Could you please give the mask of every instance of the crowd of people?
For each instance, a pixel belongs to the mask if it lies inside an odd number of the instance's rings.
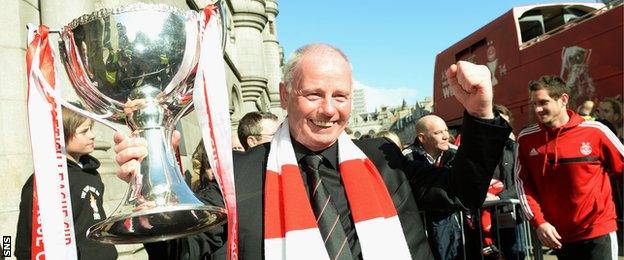
[[[530,103],[536,122],[520,130],[516,139],[510,126],[512,114],[506,107],[494,104],[489,70],[484,66],[461,61],[449,67],[446,74],[455,96],[465,109],[460,138],[455,146],[444,119],[434,115],[423,116],[416,123],[415,140],[404,146],[396,134],[387,131],[363,140],[352,140],[345,131],[351,111],[352,75],[350,61],[341,50],[327,44],[310,44],[297,49],[285,65],[283,80],[280,84],[280,105],[288,113],[283,122],[269,112],[250,112],[240,119],[237,131],[232,137],[239,232],[238,252],[241,259],[368,259],[380,256],[405,259],[525,259],[528,236],[521,226],[526,220],[531,224],[541,245],[552,249],[559,259],[617,259],[616,229],[621,231],[621,187],[623,160],[621,101],[605,99],[594,108],[592,102],[585,102],[575,112],[568,108],[570,93],[562,79],[546,75],[529,83]],[[90,119],[78,119],[68,114],[67,118],[74,118],[73,127],[65,127],[70,181],[74,211],[79,258],[112,259],[117,257],[114,247],[87,241],[82,230],[106,216],[101,205],[104,188],[97,171],[98,161],[91,156],[93,138]],[[150,259],[222,259],[226,258],[227,224],[198,234],[167,241],[144,244]],[[191,157],[193,167],[184,173],[190,188],[206,203],[218,206],[225,205],[201,141]],[[117,133],[115,137],[119,178],[127,181],[133,174],[132,167],[146,155],[143,143]],[[32,176],[23,188],[16,252],[18,259],[29,259],[30,225],[32,218]],[[97,188],[99,197],[74,198],[74,186],[83,184]]]

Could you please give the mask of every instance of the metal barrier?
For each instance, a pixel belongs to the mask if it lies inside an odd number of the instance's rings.
[[[517,199],[504,199],[502,200],[488,201],[484,202],[482,209],[489,209],[491,213],[492,227],[496,232],[495,243],[498,249],[502,249],[500,235],[501,226],[504,228],[509,228],[509,223],[501,223],[502,218],[499,214],[499,208],[507,206],[511,208],[511,216],[513,216],[513,228],[517,234],[520,231],[522,239],[521,243],[525,258],[532,259],[542,259],[541,248],[538,241],[537,247],[534,247],[534,241],[531,230],[532,229],[528,221],[524,220],[523,212],[517,212],[517,205],[521,202]],[[479,238],[481,243],[481,248],[483,248],[483,238],[480,225],[481,213],[479,210],[476,217],[479,221],[478,233],[480,234]],[[506,255],[506,259],[509,259]]]
[[[481,209],[489,209],[491,214],[492,222],[492,233],[495,245],[501,250],[502,249],[500,231],[502,225],[506,228],[510,226],[510,222],[504,223],[499,223],[502,221],[509,221],[509,219],[505,220],[499,214],[499,208],[507,206],[511,208],[511,216],[513,216],[513,228],[515,233],[520,232],[523,239],[520,242],[524,255],[524,259],[534,259],[539,260],[543,259],[541,246],[535,235],[533,230],[528,221],[524,220],[522,213],[517,211],[517,205],[521,202],[517,199],[503,199],[505,200],[488,201],[484,203]],[[480,252],[483,247],[483,236],[481,224],[481,212],[479,209],[472,218],[475,230],[471,233],[476,233],[476,237],[471,237],[468,239],[478,239],[478,243],[474,244],[474,240],[469,241],[471,245],[478,245],[478,248],[471,248],[471,250],[467,250],[467,234],[465,228],[466,224],[464,221],[467,217],[460,211],[458,223],[461,228],[461,250],[464,260],[468,259],[473,260],[477,249],[481,260],[485,256]],[[426,212],[420,211],[423,222],[423,226],[427,228]],[[506,255],[504,259],[514,259]]]

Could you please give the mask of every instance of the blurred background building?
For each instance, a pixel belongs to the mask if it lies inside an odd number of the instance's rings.
[[[408,105],[404,99],[401,105],[393,107],[383,106],[376,108],[374,112],[366,112],[365,105],[365,96],[363,91],[354,88],[353,107],[352,115],[349,120],[349,127],[352,131],[352,137],[356,139],[373,137],[381,131],[390,130],[394,132],[399,136],[401,143],[406,145],[412,143],[415,137],[415,131],[414,124],[419,118],[432,112],[433,101],[431,97],[427,97],[413,105]],[[365,107],[357,109],[358,105]]]

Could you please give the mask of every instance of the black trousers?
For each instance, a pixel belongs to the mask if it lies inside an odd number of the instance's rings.
[[[595,260],[606,260],[613,259],[612,256],[617,254],[617,244],[614,231],[613,233],[591,239],[567,243],[563,243],[561,249],[554,251],[559,260],[565,260],[569,259],[574,260],[580,259]]]

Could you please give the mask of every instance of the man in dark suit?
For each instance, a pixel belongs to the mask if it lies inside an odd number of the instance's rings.
[[[479,66],[465,62],[460,62],[448,69],[447,76],[457,98],[466,108],[464,123],[464,142],[455,160],[455,167],[451,170],[439,169],[427,164],[407,162],[398,147],[386,139],[370,139],[353,142],[374,165],[380,174],[398,216],[409,253],[413,259],[428,259],[432,257],[418,213],[417,202],[429,206],[435,205],[445,208],[478,208],[482,203],[501,149],[510,131],[509,126],[492,112],[492,92],[489,70],[484,66]],[[337,224],[344,232],[347,256],[340,259],[359,259],[366,258],[352,214],[351,198],[346,199],[344,182],[340,172],[337,141],[347,124],[351,109],[352,85],[351,67],[346,56],[339,49],[323,44],[313,44],[298,49],[285,66],[284,80],[280,85],[280,100],[282,107],[288,111],[287,124],[296,160],[302,172],[305,158],[312,154],[322,158],[317,170],[338,214]],[[267,143],[253,148],[243,154],[235,154],[234,164],[239,231],[239,256],[243,259],[262,259],[266,252],[264,228],[265,194],[267,160],[271,146]],[[221,226],[204,233],[171,241],[145,245],[150,257],[186,259],[225,258],[226,226]],[[119,135],[115,135],[117,161],[121,166],[117,176],[123,179],[129,178],[132,161],[145,155],[145,149],[140,146],[141,142]],[[208,203],[223,205],[218,187],[214,186],[200,196]],[[300,175],[306,190],[316,189],[305,174]],[[389,251],[386,256],[393,258],[395,252]],[[327,251],[331,252],[326,242]]]

